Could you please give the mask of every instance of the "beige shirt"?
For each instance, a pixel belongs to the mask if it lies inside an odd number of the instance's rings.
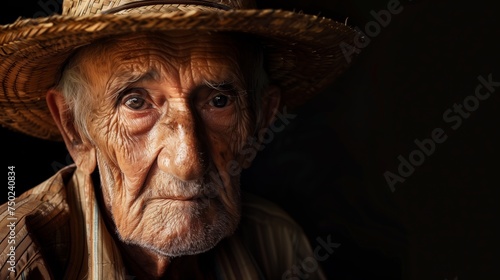
[[[0,206],[0,252],[0,279],[135,279],[133,275],[128,275],[117,246],[105,225],[95,197],[93,184],[90,177],[80,172],[73,166],[68,166],[44,182],[15,199],[15,206],[9,208],[7,204]],[[198,256],[198,263],[203,264],[203,279],[302,279],[305,275],[309,279],[325,279],[320,267],[301,267],[305,260],[312,261],[314,256],[309,243],[301,228],[283,211],[269,201],[244,193],[242,197],[242,218],[239,228],[234,235],[223,240],[211,250]],[[299,274],[294,273],[298,268]]]

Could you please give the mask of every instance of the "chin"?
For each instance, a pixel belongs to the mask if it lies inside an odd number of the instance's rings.
[[[187,201],[183,201],[164,199],[157,199],[149,201],[144,209],[144,213],[138,226],[132,229],[127,230],[126,226],[122,231],[117,224],[119,238],[124,242],[145,248],[153,251],[161,255],[172,257],[197,254],[210,250],[220,241],[224,238],[233,234],[237,227],[240,219],[239,200],[232,202],[236,205],[225,206],[220,200],[212,198],[206,198]]]

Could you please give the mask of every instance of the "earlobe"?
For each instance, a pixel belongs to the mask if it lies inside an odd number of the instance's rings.
[[[95,149],[87,139],[82,139],[81,135],[76,127],[75,128],[74,118],[61,92],[55,89],[50,89],[47,94],[46,99],[47,105],[50,111],[54,121],[60,132],[67,148],[72,158],[75,162],[79,169],[90,175],[96,169],[96,156]]]
[[[76,157],[75,162],[79,169],[90,175],[91,174],[93,173],[96,167],[96,156],[95,149],[94,147],[90,147],[85,149],[85,150],[80,152],[80,156]]]
[[[263,112],[265,117],[264,127],[268,127],[273,122],[279,108],[280,104],[281,96],[281,92],[280,88],[274,85],[270,85],[265,89],[263,102],[264,102]]]

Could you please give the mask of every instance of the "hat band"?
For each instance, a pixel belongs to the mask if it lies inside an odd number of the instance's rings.
[[[174,4],[183,5],[192,5],[203,6],[225,10],[231,10],[231,7],[225,5],[204,0],[190,0],[182,1],[176,0],[178,1],[172,0],[146,0],[142,1],[138,1],[127,3],[123,5],[112,8],[101,12],[103,14],[110,14],[118,12],[123,10],[141,7],[143,6],[158,5],[176,5]]]

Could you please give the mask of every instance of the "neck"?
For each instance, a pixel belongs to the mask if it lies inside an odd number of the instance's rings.
[[[140,247],[135,245],[125,244],[119,240],[116,241],[122,253],[122,258],[125,266],[127,267],[128,273],[136,277],[135,279],[161,279],[165,274],[170,263],[170,258],[166,256],[161,255],[146,248]]]
[[[196,279],[211,279],[208,272],[201,272],[198,256],[192,255],[178,257],[171,259],[167,257],[152,253],[146,249],[136,246],[126,245],[121,247],[124,263],[128,269],[128,273],[136,277],[136,279],[144,280],[142,279],[166,279],[173,280]]]

